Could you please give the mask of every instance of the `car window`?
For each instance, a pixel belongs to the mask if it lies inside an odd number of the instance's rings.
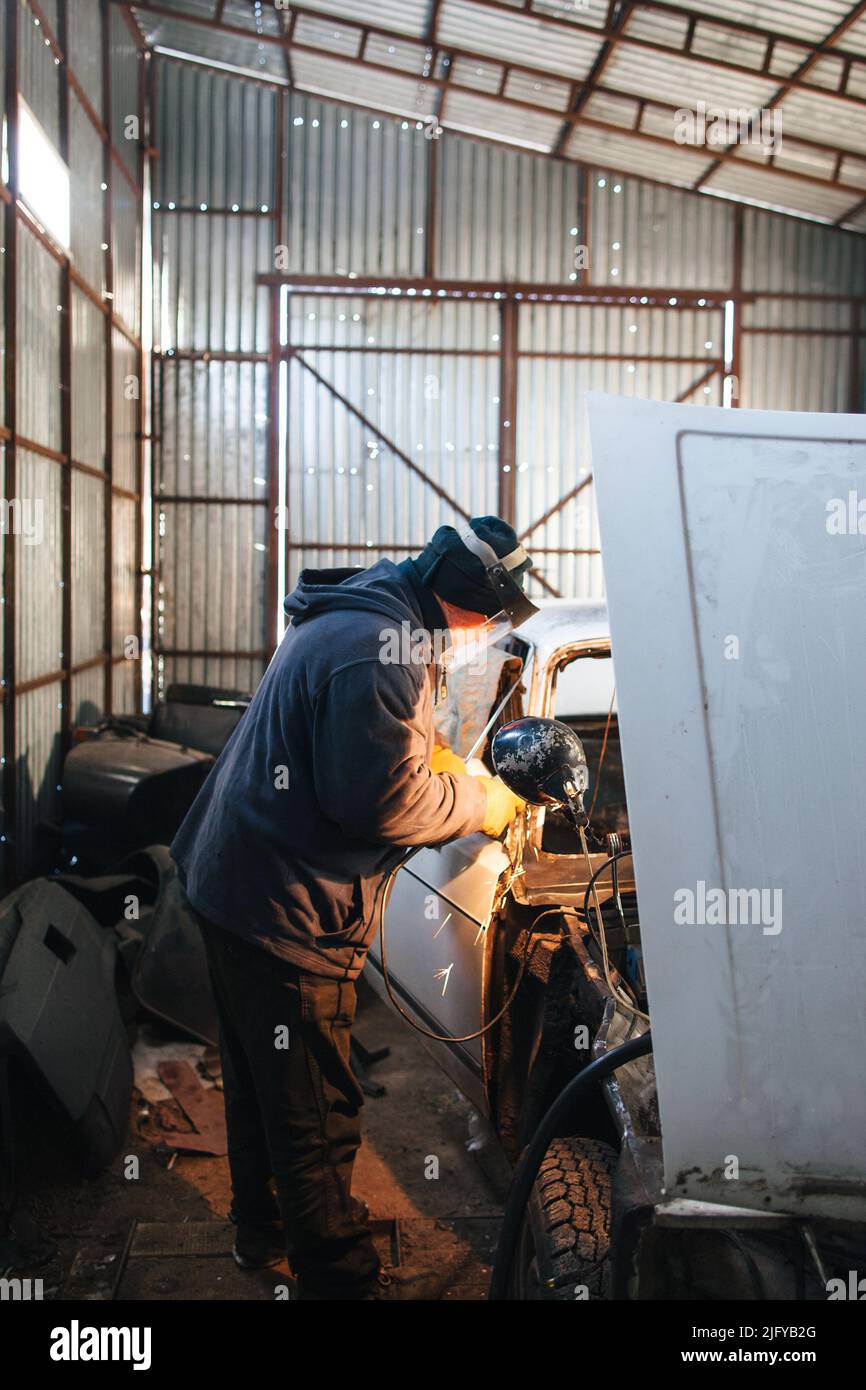
[[[577,657],[557,673],[553,702],[553,716],[572,727],[583,743],[589,770],[589,788],[584,802],[588,812],[592,807],[591,826],[596,835],[627,831],[628,827],[622,762],[615,697],[613,665],[610,658]],[[574,832],[564,816],[554,812],[545,818],[542,847],[553,852],[574,852]]]

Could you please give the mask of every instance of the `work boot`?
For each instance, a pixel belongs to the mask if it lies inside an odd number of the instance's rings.
[[[236,1222],[236,1232],[232,1255],[239,1268],[243,1270],[252,1270],[270,1267],[277,1264],[286,1258],[284,1229],[281,1221],[263,1221],[259,1222]]]
[[[243,1270],[250,1270],[271,1267],[286,1258],[284,1225],[281,1220],[250,1222],[239,1222],[229,1214],[237,1229],[232,1253],[236,1264]],[[352,1197],[350,1201],[352,1215],[356,1222],[366,1225],[369,1219],[369,1209],[365,1201]]]
[[[440,1301],[447,1283],[445,1276],[439,1271],[422,1267],[408,1265],[404,1267],[387,1266],[380,1269],[376,1284],[371,1292],[366,1295],[363,1301]]]

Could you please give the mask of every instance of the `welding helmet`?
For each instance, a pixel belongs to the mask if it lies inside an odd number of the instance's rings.
[[[488,516],[473,519],[463,527],[440,526],[414,563],[422,582],[451,604],[515,628],[538,611],[523,591],[524,576],[533,564],[513,528],[498,517]]]
[[[525,594],[522,585],[523,574],[532,566],[532,561],[514,533],[515,544],[505,555],[501,554],[470,525],[458,530],[458,536],[464,547],[479,560],[484,567],[487,582],[498,604],[498,612],[487,616],[494,619],[501,613],[509,620],[511,628],[517,628],[539,610]]]
[[[511,526],[498,517],[488,516],[473,519],[463,527],[441,526],[413,564],[423,583],[448,603],[483,617],[483,621],[473,626],[450,631],[450,646],[442,659],[443,668],[452,671],[464,666],[486,666],[486,654],[492,646],[538,611],[523,591],[524,577],[532,562]]]

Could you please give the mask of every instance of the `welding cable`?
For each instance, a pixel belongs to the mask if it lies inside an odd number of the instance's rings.
[[[489,1296],[489,1301],[507,1301],[509,1280],[524,1218],[534,1183],[551,1142],[561,1131],[573,1106],[593,1088],[626,1063],[649,1054],[652,1049],[651,1032],[647,1031],[602,1054],[569,1081],[547,1110],[525,1150],[516,1169],[506,1205],[492,1273]]]
[[[463,1036],[441,1035],[418,1024],[401,1005],[394,992],[387,967],[385,940],[385,906],[391,884],[397,872],[407,864],[409,860],[425,846],[420,845],[415,847],[392,869],[384,880],[378,903],[378,924],[382,977],[390,1000],[397,1011],[416,1031],[433,1040],[446,1043],[463,1043],[480,1038],[501,1020],[510,1008],[521,985],[531,950],[537,942],[530,929],[527,933],[527,942],[521,958],[515,983],[501,1010],[479,1030]]]
[[[766,1289],[756,1260],[738,1233],[728,1230],[721,1230],[719,1234],[730,1241],[738,1251],[746,1266],[754,1297],[758,1301],[766,1301],[767,1297]]]
[[[591,822],[601,783],[601,778],[612,720],[616,691],[614,686],[604,732],[596,776],[596,783],[590,808],[586,818]]]
[[[640,1009],[617,988],[612,979],[608,954],[604,921],[596,881],[597,875],[593,873],[584,827],[580,825],[579,833],[585,859],[590,875],[587,892],[592,891],[599,928],[598,942],[601,948],[603,971],[607,985],[614,998],[620,1006],[648,1023],[649,1015]],[[584,903],[588,902],[585,896]]]

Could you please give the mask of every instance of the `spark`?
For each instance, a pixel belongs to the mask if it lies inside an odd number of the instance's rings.
[[[434,941],[436,938],[447,924],[453,914],[450,911],[442,923],[434,934]]]
[[[453,961],[447,968],[434,972],[434,979],[444,979],[442,994],[443,998],[446,991],[450,973],[453,968]]]

